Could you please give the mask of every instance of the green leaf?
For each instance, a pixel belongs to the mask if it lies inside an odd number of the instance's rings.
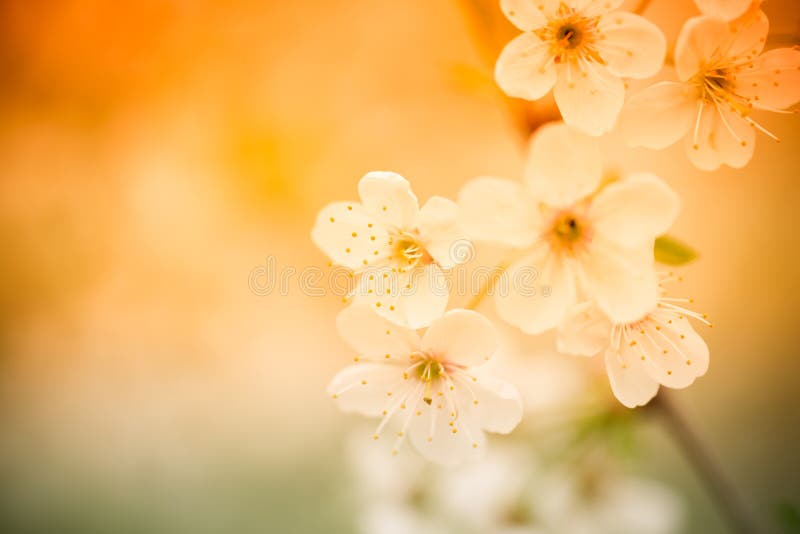
[[[656,239],[654,248],[655,260],[660,263],[668,265],[683,265],[692,261],[698,257],[698,253],[688,245],[674,238],[664,234]]]

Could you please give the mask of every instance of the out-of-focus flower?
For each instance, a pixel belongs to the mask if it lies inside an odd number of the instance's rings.
[[[373,437],[377,440],[387,424],[396,416],[400,421],[393,452],[398,450],[406,435],[425,458],[438,463],[452,465],[482,453],[485,448],[485,431],[509,433],[522,418],[522,403],[518,392],[512,385],[481,372],[480,366],[487,362],[497,349],[496,334],[490,322],[477,312],[466,310],[452,310],[433,322],[421,338],[413,330],[394,325],[365,306],[354,305],[340,312],[337,323],[340,334],[358,353],[355,364],[339,372],[327,388],[343,410],[382,418]]]
[[[642,478],[599,470],[593,471],[590,466],[582,470],[553,470],[537,481],[532,500],[532,515],[536,517],[542,531],[552,534],[568,533],[573,534],[675,534],[681,531],[683,520],[683,508],[675,494],[662,484]]]
[[[353,479],[356,497],[361,501],[368,499],[384,502],[414,500],[419,492],[419,481],[423,479],[428,464],[417,454],[405,447],[391,455],[391,440],[381,440],[375,443],[370,437],[367,422],[350,432],[349,438],[346,443],[346,459]],[[390,461],[386,461],[389,455],[393,456]]]
[[[495,77],[502,90],[511,96],[534,100],[539,99],[553,89],[556,102],[565,122],[591,135],[601,135],[613,127],[624,101],[625,87],[622,77],[645,78],[655,75],[662,66],[666,51],[665,37],[659,28],[642,17],[631,13],[613,10],[621,4],[621,0],[595,1],[567,0],[501,0],[502,10],[513,24],[524,32],[509,43],[501,53],[496,65]]]
[[[447,472],[441,473],[435,485],[434,499],[447,517],[457,518],[460,527],[471,532],[495,532],[518,523],[519,527],[531,520],[528,491],[535,476],[537,476],[535,457],[529,449],[506,444],[499,444],[492,449],[481,462],[475,462]]]
[[[651,174],[632,174],[602,187],[602,159],[596,140],[572,130],[562,123],[551,123],[540,128],[533,136],[524,185],[500,178],[478,178],[468,183],[459,194],[462,225],[471,238],[503,244],[518,249],[520,253],[503,275],[508,286],[495,289],[495,300],[500,317],[527,333],[535,334],[554,327],[582,294],[597,301],[601,309],[616,321],[625,322],[639,318],[654,306],[658,296],[653,254],[654,239],[668,229],[677,215],[679,204],[677,196],[663,181]]]
[[[624,405],[630,408],[646,404],[656,395],[660,384],[672,388],[685,388],[692,384],[696,378],[705,374],[709,364],[709,350],[704,340],[692,327],[689,321],[690,317],[709,325],[704,315],[684,308],[680,304],[691,300],[661,296],[656,306],[639,320],[624,323],[612,322],[592,303],[581,303],[572,309],[559,327],[558,347],[561,352],[590,356],[603,352],[610,383],[615,396]]]
[[[526,447],[505,445],[494,447],[483,461],[440,474],[434,498],[446,516],[455,519],[459,532],[488,532],[503,534],[522,532],[538,534],[665,534],[677,532],[682,522],[682,507],[675,495],[657,482],[613,472],[610,465],[578,462],[569,466],[546,465]]]
[[[360,531],[364,534],[451,534],[452,530],[444,523],[427,516],[406,503],[372,501],[368,506],[361,510],[358,520]]]
[[[762,3],[758,0],[694,0],[696,5],[703,15],[721,19],[727,21],[733,20],[745,14],[752,5]]]
[[[743,167],[752,159],[757,129],[777,139],[750,116],[754,110],[780,112],[800,101],[800,51],[796,48],[778,48],[762,53],[768,32],[768,21],[763,12],[757,11],[731,24],[711,17],[702,16],[689,19],[682,29],[676,43],[675,64],[679,82],[662,82],[654,84],[629,98],[620,117],[619,129],[629,145],[662,149],[683,138],[687,155],[694,165],[703,170],[713,170],[724,164],[737,168]]]
[[[481,461],[446,469],[420,465],[415,456],[406,456],[403,451],[391,461],[368,450],[361,439],[356,440],[348,460],[356,466],[355,488],[358,499],[359,524],[365,534],[405,532],[457,532],[465,534],[668,534],[678,532],[683,522],[683,505],[668,488],[654,481],[620,473],[609,457],[602,455],[583,456],[585,461],[553,462],[552,449],[517,441],[512,437],[495,444]],[[384,483],[375,484],[375,471],[391,479],[390,485],[407,489],[386,494]],[[563,454],[564,442],[550,444]],[[374,450],[382,449],[379,442]]]
[[[397,324],[418,328],[425,326],[443,314],[449,298],[441,269],[451,267],[464,260],[452,249],[461,236],[457,224],[457,207],[452,201],[439,197],[433,197],[420,209],[407,180],[397,174],[389,172],[370,172],[361,179],[358,186],[361,202],[337,202],[322,208],[312,232],[312,238],[316,245],[331,258],[333,263],[352,269],[358,278],[355,300],[367,303],[379,314]]]

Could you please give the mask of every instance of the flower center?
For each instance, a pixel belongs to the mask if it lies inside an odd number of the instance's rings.
[[[709,92],[728,92],[732,89],[733,83],[726,69],[721,69],[717,68],[706,72],[704,79],[705,84]]]
[[[437,379],[445,373],[444,365],[440,362],[432,358],[426,356],[422,356],[427,360],[417,368],[418,377],[423,381],[427,382],[431,382],[436,379]]]
[[[573,49],[580,45],[583,39],[583,34],[579,28],[576,25],[567,23],[559,28],[556,33],[556,40],[561,43],[564,49]]]
[[[430,406],[432,402],[431,387],[432,382],[442,377],[446,374],[446,370],[444,364],[431,356],[426,354],[421,353],[416,356],[423,358],[423,362],[416,369],[418,379],[425,383],[425,392],[422,400]]]
[[[412,268],[418,265],[426,265],[432,262],[432,259],[425,248],[414,234],[407,232],[401,232],[392,238],[393,250],[392,257],[397,259],[400,263],[402,268]]]
[[[698,97],[710,104],[726,104],[743,117],[749,114],[752,106],[748,99],[735,93],[735,69],[718,63],[710,65],[706,68],[701,70],[691,79],[691,83],[697,88]]]
[[[550,50],[555,62],[559,63],[581,59],[606,64],[600,56],[594,44],[597,40],[597,31],[598,17],[587,17],[562,3],[559,8],[555,17],[549,21],[547,25],[535,31],[538,37],[544,41],[550,43]]]
[[[711,66],[700,71],[692,78],[692,82],[698,90],[698,96],[708,102],[715,102],[727,100],[734,96],[733,91],[734,86],[732,73],[728,69],[717,66]]]
[[[565,210],[556,215],[550,228],[549,235],[549,242],[554,249],[570,252],[574,252],[581,247],[586,245],[591,237],[591,228],[587,221],[579,215],[570,210]]]
[[[727,107],[736,113],[752,126],[777,141],[780,139],[749,116],[753,108],[753,101],[749,98],[737,93],[737,73],[742,69],[742,64],[734,63],[725,58],[714,58],[709,64],[702,68],[690,79],[690,83],[696,88],[698,98],[706,104],[713,105],[720,112]],[[723,124],[730,134],[744,146],[747,144],[723,117]],[[699,149],[698,141],[700,122],[698,119],[695,127],[693,137],[693,149]],[[757,101],[758,96],[752,98]]]

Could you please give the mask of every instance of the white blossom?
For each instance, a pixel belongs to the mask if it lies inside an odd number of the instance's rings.
[[[412,532],[392,529],[393,525],[413,526],[424,530],[446,527],[445,531],[469,534],[673,534],[681,531],[684,515],[682,503],[669,488],[655,481],[612,471],[613,464],[600,460],[571,462],[567,465],[551,464],[531,444],[501,443],[491,449],[483,460],[451,469],[442,469],[426,473],[397,471],[395,476],[407,479],[406,483],[420,489],[416,498],[394,501],[376,498],[363,500],[362,514],[373,522],[374,532]],[[374,469],[382,469],[381,465],[373,462]]]
[[[361,202],[339,202],[328,205],[320,211],[311,238],[331,258],[332,263],[353,269],[356,277],[355,300],[371,305],[377,313],[398,324],[420,329],[443,314],[449,299],[443,271],[465,260],[456,250],[461,234],[457,226],[457,208],[453,202],[441,197],[433,197],[420,209],[407,180],[397,174],[389,172],[370,172],[362,178],[358,185]]]
[[[695,166],[703,170],[714,170],[723,164],[740,169],[752,159],[757,129],[777,139],[751,116],[755,110],[782,112],[800,100],[800,51],[796,48],[777,48],[762,53],[770,25],[763,12],[757,11],[730,24],[714,17],[702,16],[689,19],[683,27],[676,43],[675,66],[679,82],[659,82],[632,96],[626,104],[619,121],[619,129],[629,145],[660,149],[667,147],[683,138],[686,154]]]
[[[602,352],[604,356],[606,369],[613,393],[621,403],[630,408],[646,404],[657,394],[660,385],[672,388],[685,388],[692,384],[695,379],[705,374],[709,364],[709,351],[705,342],[690,324],[689,317],[710,325],[704,315],[684,308],[681,304],[691,301],[687,299],[666,297],[662,295],[655,307],[638,320],[627,322],[612,322],[591,302],[581,303],[572,309],[559,326],[558,345],[560,351],[578,355],[593,356]]]
[[[658,177],[645,173],[629,174],[610,184],[603,184],[602,158],[596,140],[569,129],[563,123],[551,123],[543,126],[533,135],[524,184],[497,178],[478,178],[467,184],[459,194],[462,225],[471,238],[506,245],[515,249],[515,257],[503,275],[507,284],[494,291],[499,316],[532,335],[556,326],[569,308],[583,296],[596,300],[602,310],[618,321],[634,320],[656,305],[658,284],[653,259],[654,239],[670,227],[679,209],[678,196]]]
[[[505,47],[496,63],[495,76],[498,84],[507,95],[533,100],[539,99],[553,89],[556,102],[566,123],[591,135],[600,135],[612,128],[623,104],[625,93],[623,77],[646,78],[655,75],[662,66],[666,51],[665,37],[658,27],[640,16],[627,12],[613,10],[621,4],[621,0],[501,0],[502,10],[513,24],[524,32]]]
[[[418,451],[427,459],[442,464],[455,464],[482,453],[485,447],[484,431],[509,433],[522,418],[522,404],[519,394],[512,385],[482,372],[481,366],[488,361],[497,349],[496,334],[490,322],[478,313],[470,310],[451,310],[432,323],[421,338],[414,330],[394,325],[365,306],[353,305],[340,312],[337,323],[341,336],[357,351],[356,364],[345,368],[334,377],[327,389],[343,410],[381,418],[374,435],[376,441],[393,418],[396,422],[397,430],[393,450],[397,451],[407,435]]]

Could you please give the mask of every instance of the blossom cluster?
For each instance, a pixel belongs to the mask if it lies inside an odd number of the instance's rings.
[[[669,534],[683,531],[685,516],[684,503],[668,487],[653,480],[620,472],[613,456],[585,457],[580,461],[554,462],[549,458],[555,448],[571,447],[560,440],[545,446],[517,442],[496,444],[481,461],[444,469],[426,465],[416,455],[403,451],[391,462],[386,462],[387,447],[364,442],[357,431],[347,445],[347,458],[358,506],[355,514],[359,531],[365,534],[403,534],[407,533],[448,534],[455,532],[466,534],[522,534],[601,533]],[[587,444],[596,450],[603,446],[595,441]]]
[[[430,281],[471,258],[458,252],[465,240],[505,250],[507,259],[500,267],[516,282],[508,290],[492,296],[497,316],[529,336],[555,330],[558,352],[587,356],[602,355],[613,395],[627,408],[645,405],[661,387],[685,388],[709,369],[709,349],[691,323],[710,325],[706,317],[685,307],[691,300],[668,295],[676,275],[660,271],[653,252],[658,238],[669,231],[680,210],[679,196],[665,181],[650,172],[607,174],[598,137],[615,130],[629,145],[662,149],[683,138],[689,160],[700,169],[713,170],[724,164],[739,168],[752,159],[756,130],[775,137],[750,115],[759,110],[782,112],[800,100],[800,49],[778,48],[764,52],[769,23],[757,3],[697,1],[703,14],[686,21],[674,47],[675,81],[661,81],[629,96],[627,80],[651,78],[663,70],[668,43],[658,26],[639,15],[618,10],[620,0],[500,0],[501,10],[522,33],[503,48],[494,70],[497,83],[507,95],[536,101],[552,90],[563,121],[544,124],[533,132],[521,180],[482,176],[465,183],[455,201],[433,196],[421,207],[407,180],[393,172],[368,172],[358,184],[359,200],[332,203],[320,211],[312,232],[312,239],[334,264],[350,269],[354,287],[337,319],[338,331],[354,351],[354,363],[334,376],[327,390],[342,409],[379,419],[372,439],[393,439],[391,450],[396,455],[407,438],[424,457],[440,464],[455,464],[484,452],[487,432],[510,433],[524,415],[517,387],[492,375],[488,363],[499,350],[494,323],[475,309],[449,308],[449,294],[435,290]],[[546,294],[532,290],[520,271],[536,273],[536,285],[549,288]],[[468,308],[476,308],[487,293],[475,297]]]

